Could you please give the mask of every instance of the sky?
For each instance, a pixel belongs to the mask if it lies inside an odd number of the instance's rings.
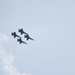
[[[75,75],[75,36],[75,0],[0,0],[0,75]],[[23,41],[24,41],[28,44],[27,45],[23,44],[20,45],[17,41],[17,38],[14,39],[11,35],[11,32],[15,32],[14,31],[20,36],[22,37]],[[23,28],[23,30],[29,34],[35,41],[29,40],[28,42],[24,37],[24,35],[20,35],[20,33],[18,33],[18,29],[21,29],[19,28]]]

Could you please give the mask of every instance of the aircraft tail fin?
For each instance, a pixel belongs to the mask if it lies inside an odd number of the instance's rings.
[[[12,31],[11,33],[11,37],[13,35]]]

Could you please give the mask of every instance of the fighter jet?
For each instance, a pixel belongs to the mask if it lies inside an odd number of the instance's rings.
[[[16,32],[12,32],[11,35],[12,36],[15,38],[17,37],[21,37],[17,35]]]
[[[27,34],[28,33],[24,32],[22,28],[18,30],[19,33],[20,31],[21,35],[23,34]]]
[[[28,44],[26,42],[22,41],[21,36],[18,40],[17,38],[17,43],[18,41],[21,45],[21,43]]]
[[[29,39],[34,41],[34,39],[33,39],[28,35],[30,34],[27,34],[23,37],[26,38],[28,41]]]

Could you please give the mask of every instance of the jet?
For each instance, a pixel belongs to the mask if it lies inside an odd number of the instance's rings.
[[[20,31],[21,35],[23,34],[27,34],[28,33],[24,32],[22,28],[18,30],[19,33]]]
[[[12,32],[11,35],[12,36],[14,36],[14,38],[19,37],[21,37],[17,35],[16,32]]]
[[[17,38],[17,43],[18,41],[21,45],[21,43],[28,44],[26,42],[22,41],[21,36],[18,40]]]
[[[23,37],[26,38],[28,41],[29,39],[34,41],[34,39],[33,39],[27,34]]]

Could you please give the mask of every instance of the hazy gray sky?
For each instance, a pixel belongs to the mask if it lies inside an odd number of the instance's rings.
[[[5,36],[9,37],[8,38],[8,41],[0,43],[3,47],[6,54],[4,59],[9,62],[13,64],[13,65],[17,70],[18,72],[27,74],[36,75],[75,75],[75,9],[75,0],[0,0],[0,34],[1,34],[0,38],[1,40],[6,38]],[[23,39],[26,43],[27,42],[27,45],[21,44],[23,45],[21,45],[17,43],[17,39],[15,39],[12,37],[11,36],[11,32],[17,31],[16,32],[19,36],[18,30],[19,28],[23,28],[25,32],[29,33],[31,37],[35,39],[35,41],[25,41],[27,40]],[[12,75],[10,74],[4,73],[4,71],[2,69],[2,65],[0,62],[0,75]],[[11,58],[12,57],[14,58],[14,62],[9,61]],[[6,60],[6,55],[8,59],[8,57],[10,57],[9,60]],[[1,63],[3,61],[1,60],[0,60]],[[12,56],[9,55],[13,54],[12,55]],[[11,64],[10,67],[12,66]],[[23,37],[22,35],[21,37]],[[14,69],[13,67],[12,69]],[[18,75],[17,73],[16,75]],[[4,37],[1,37],[2,36]]]

